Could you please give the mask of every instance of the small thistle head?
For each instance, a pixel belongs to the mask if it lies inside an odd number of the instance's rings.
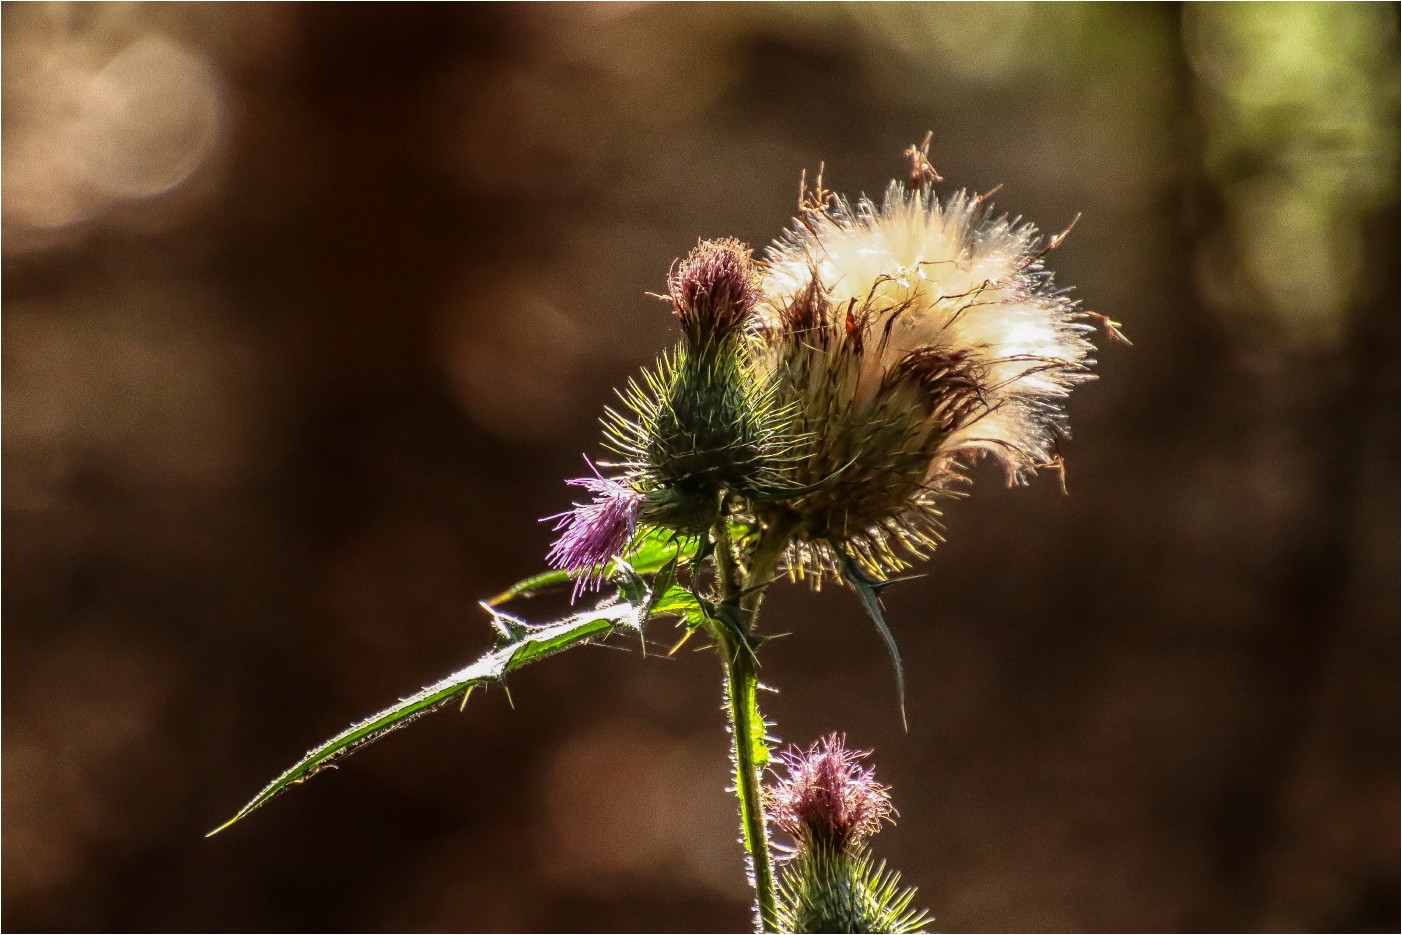
[[[674,311],[681,323],[687,342],[694,348],[709,342],[718,342],[739,332],[753,311],[760,297],[759,279],[749,247],[732,237],[702,242],[669,275],[668,288]]]
[[[572,595],[575,600],[585,590],[595,589],[602,583],[604,570],[610,561],[625,550],[635,534],[643,496],[628,484],[616,479],[602,477],[590,462],[595,476],[567,480],[568,485],[583,487],[595,496],[591,502],[575,504],[572,510],[546,518],[558,520],[554,528],[560,533],[546,557],[553,567],[577,574]]]
[[[669,296],[683,331],[681,342],[620,394],[624,410],[608,412],[604,421],[608,446],[621,457],[635,488],[646,493],[642,515],[645,522],[689,535],[705,532],[719,519],[727,493],[747,494],[783,483],[777,467],[788,451],[785,413],[774,405],[773,385],[756,373],[747,348],[747,328],[761,295],[759,275],[750,248],[733,238],[702,242],[675,266],[668,279]]]
[[[895,815],[888,789],[875,781],[873,768],[861,765],[869,752],[846,749],[844,736],[832,734],[805,750],[793,748],[781,755],[787,775],[767,790],[767,805],[771,819],[804,849],[818,848],[845,852],[860,846]]]
[[[915,891],[901,886],[899,875],[872,858],[866,843],[894,813],[887,788],[876,783],[872,769],[861,764],[868,753],[846,749],[843,737],[834,734],[802,751],[793,748],[782,756],[788,775],[765,791],[766,805],[773,823],[793,837],[798,846],[781,870],[777,888],[776,922],[778,932],[876,932],[909,933],[924,931],[931,918],[921,910],[912,908]]]

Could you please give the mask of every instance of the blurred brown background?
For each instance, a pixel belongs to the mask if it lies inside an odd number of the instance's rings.
[[[947,509],[947,547],[887,601],[910,681],[911,732],[901,732],[886,653],[850,593],[777,590],[767,607],[778,641],[764,659],[778,735],[805,743],[832,729],[869,748],[903,816],[875,845],[919,887],[941,930],[1398,930],[1398,8],[1394,5],[765,5],[377,6],[12,4],[3,8],[4,328],[3,926],[8,930],[741,930],[749,921],[726,773],[717,666],[709,655],[579,650],[514,678],[514,711],[497,691],[396,734],[211,841],[200,838],[312,743],[476,656],[490,641],[477,600],[540,566],[551,532],[535,519],[566,507],[610,390],[672,340],[667,310],[645,295],[698,237],[730,234],[764,245],[791,217],[800,169],[825,161],[831,188],[877,193],[927,128],[948,187],[1007,185],[996,201],[1052,231],[1085,216],[1052,265],[1088,306],[1122,321],[1137,347],[1104,349],[1099,380],[1073,397],[1068,498],[1050,476],[1011,492],[989,466],[976,471],[975,496]]]

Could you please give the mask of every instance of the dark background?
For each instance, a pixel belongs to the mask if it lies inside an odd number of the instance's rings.
[[[1104,348],[1099,380],[1074,394],[1067,498],[1051,476],[1009,492],[992,466],[977,469],[973,496],[946,509],[947,545],[887,602],[907,663],[911,730],[901,731],[887,656],[850,592],[778,588],[767,603],[771,629],[791,633],[764,656],[768,713],[787,742],[839,729],[873,756],[902,816],[874,845],[918,887],[940,930],[1396,930],[1398,926],[1398,13],[1396,5],[319,6],[18,4],[4,6],[4,387],[3,926],[8,930],[741,930],[749,920],[726,769],[717,666],[708,654],[583,649],[514,677],[514,711],[499,691],[417,723],[208,842],[201,837],[311,744],[478,655],[491,637],[476,601],[539,567],[552,534],[537,518],[566,508],[613,388],[669,343],[675,327],[651,291],[698,237],[732,235],[764,245],[792,216],[800,169],[825,161],[830,188],[877,193],[927,128],[948,190],[1006,185],[996,202],[1052,231],[1085,214],[1051,264],[1089,307],[1121,320],[1137,346]]]

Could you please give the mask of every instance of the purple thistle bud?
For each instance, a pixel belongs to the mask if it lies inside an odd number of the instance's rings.
[[[881,829],[881,824],[895,814],[888,789],[875,781],[873,768],[862,766],[860,762],[871,752],[845,749],[845,736],[831,734],[805,751],[793,747],[781,754],[788,775],[765,791],[771,821],[803,846],[817,845],[842,850],[861,843]]]
[[[750,248],[736,239],[724,239],[701,242],[679,265],[669,277],[668,286],[674,309],[689,340],[693,343],[726,337],[739,329],[753,310],[760,296],[760,287]]]
[[[586,488],[595,497],[591,503],[576,503],[573,510],[544,518],[558,520],[554,528],[562,533],[551,547],[546,559],[553,567],[577,574],[571,597],[575,601],[583,591],[596,589],[602,584],[605,568],[614,557],[624,551],[634,535],[643,496],[628,485],[616,479],[603,477],[587,459],[595,476],[567,480],[567,484]]]

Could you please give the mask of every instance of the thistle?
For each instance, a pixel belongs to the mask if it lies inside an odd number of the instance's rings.
[[[1061,403],[1073,387],[1090,379],[1092,345],[1083,336],[1092,329],[1064,290],[1055,289],[1041,259],[1060,240],[1043,241],[1032,226],[999,215],[982,199],[962,192],[942,201],[929,189],[892,182],[880,207],[866,198],[854,204],[834,196],[808,199],[794,227],[769,250],[758,336],[750,345],[757,370],[771,376],[779,403],[794,411],[793,436],[799,440],[786,480],[809,494],[758,508],[762,522],[794,530],[788,561],[794,573],[837,571],[843,553],[878,579],[924,555],[937,541],[938,501],[960,480],[963,462],[988,454],[1003,465],[1009,483],[1018,483],[1055,459],[1056,438],[1066,432]]]
[[[758,495],[783,480],[779,470],[791,445],[785,433],[785,413],[775,403],[773,387],[756,373],[743,348],[743,331],[751,321],[760,299],[759,278],[749,248],[733,239],[703,242],[670,274],[668,298],[682,327],[682,341],[639,381],[631,381],[621,396],[626,412],[608,411],[605,418],[607,442],[644,496],[642,518],[650,523],[692,536],[709,530],[724,511],[725,494]]]
[[[1041,261],[1066,235],[1042,239],[1032,226],[995,213],[985,198],[959,193],[941,201],[928,187],[941,179],[927,161],[928,138],[910,151],[910,178],[890,185],[881,204],[804,191],[795,225],[756,263],[749,247],[731,239],[702,242],[668,275],[666,297],[681,330],[677,344],[620,394],[624,407],[605,413],[605,442],[619,459],[589,466],[593,475],[566,481],[591,495],[552,519],[558,536],[547,554],[553,570],[524,579],[485,603],[498,638],[486,655],[317,746],[260,792],[225,827],[357,748],[480,687],[501,686],[517,669],[569,648],[602,641],[621,629],[641,637],[657,618],[670,618],[685,629],[680,643],[700,632],[711,639],[722,668],[736,798],[758,931],[917,932],[929,919],[911,908],[913,893],[870,854],[869,841],[896,813],[865,759],[836,736],[782,757],[784,778],[762,790],[771,743],[758,704],[758,654],[766,646],[758,615],[768,587],[785,567],[792,576],[836,577],[855,591],[891,652],[904,711],[901,661],[878,596],[891,574],[938,541],[938,501],[954,493],[966,464],[985,455],[1001,464],[1011,485],[1060,460],[1056,441],[1066,430],[1062,404],[1073,387],[1091,378],[1090,317],[1117,338],[1114,322],[1086,312],[1053,284]],[[613,585],[594,606],[546,624],[529,624],[499,609],[517,598],[572,584],[571,599]],[[795,841],[776,875],[770,821]]]
[[[931,921],[923,911],[910,909],[915,892],[900,886],[899,875],[873,860],[866,844],[894,814],[888,789],[875,781],[874,770],[860,763],[870,752],[847,750],[843,737],[832,735],[804,750],[792,749],[782,757],[787,775],[766,789],[766,800],[773,823],[793,838],[796,847],[779,875],[777,927],[784,932],[919,932]]]

